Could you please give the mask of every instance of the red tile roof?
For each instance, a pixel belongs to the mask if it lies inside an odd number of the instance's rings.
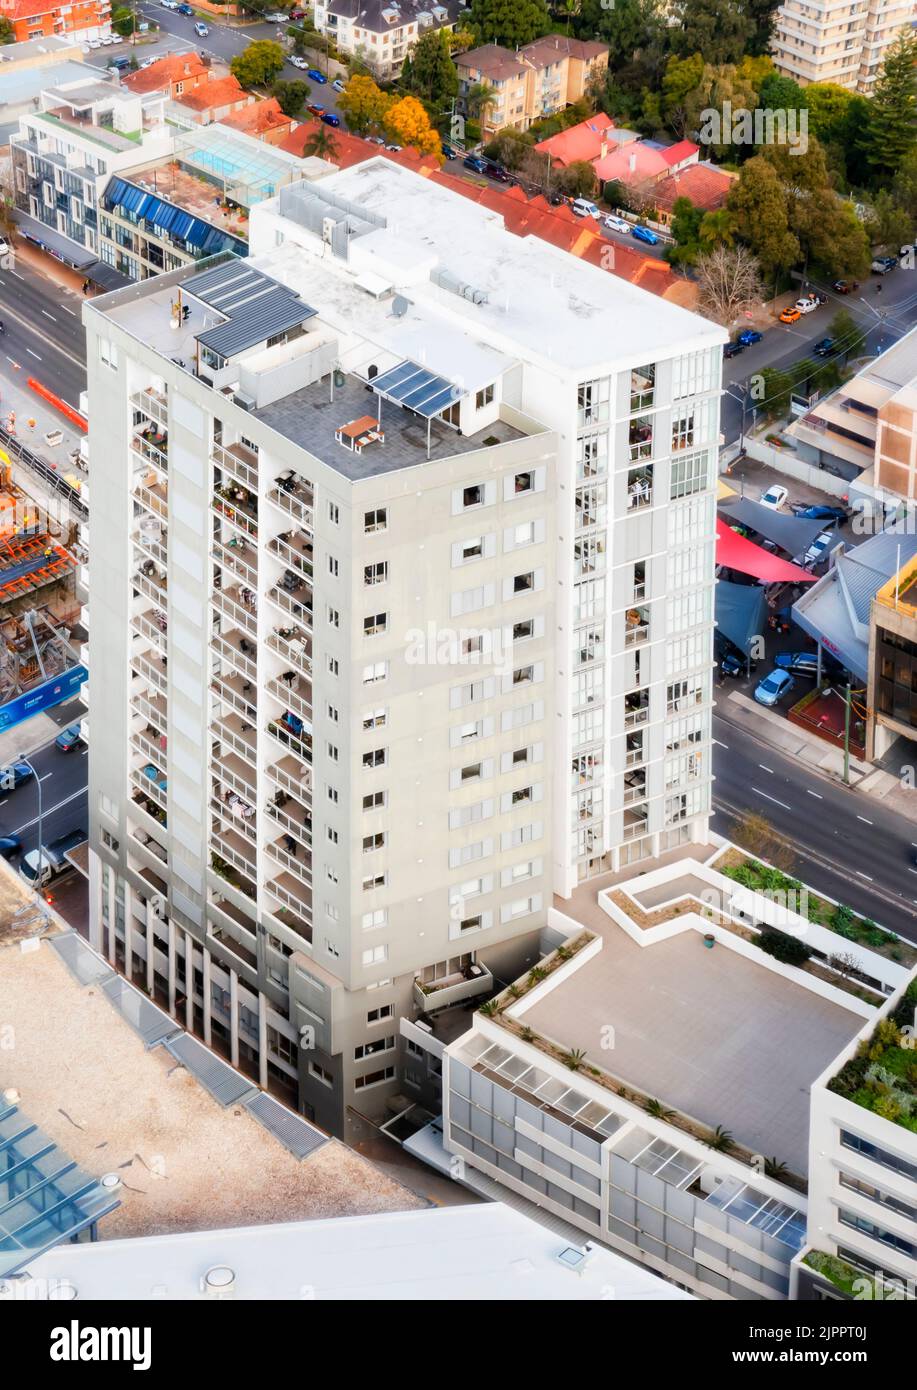
[[[598,41],[585,41],[557,34],[552,34],[530,42],[520,50],[521,55],[536,68],[546,66],[558,61],[558,56],[566,56],[576,59],[588,61],[610,52],[608,46]]]
[[[68,0],[1,0],[0,5],[0,15],[12,21],[28,19],[59,11]]]
[[[456,56],[456,66],[480,72],[482,76],[494,81],[523,76],[527,69],[513,51],[496,44],[487,44]]]
[[[653,188],[652,195],[657,207],[670,210],[679,197],[687,197],[698,207],[706,211],[715,211],[724,205],[734,179],[727,173],[702,164],[694,164],[662,180]]]
[[[622,147],[616,146],[594,164],[595,173],[602,184],[616,180],[628,185],[650,182],[664,175],[669,167],[660,151],[639,141],[634,141]]]
[[[689,140],[682,140],[674,145],[664,148],[660,152],[667,165],[671,167],[698,156],[700,151],[698,146]]]
[[[232,104],[244,100],[249,101],[249,95],[232,74],[202,84],[176,98],[179,103],[197,111],[204,111]]]
[[[613,148],[607,133],[614,128],[614,123],[605,113],[599,112],[578,124],[534,145],[537,151],[550,154],[553,162],[565,166],[575,161],[592,161],[602,156],[602,146]]]
[[[281,128],[290,130],[292,126],[292,118],[284,114],[276,98],[268,98],[254,103],[225,117],[221,123],[256,137]]]
[[[207,68],[196,53],[166,56],[142,70],[125,74],[121,84],[135,93],[142,94],[161,91],[171,87],[174,83],[196,78],[207,72]]]

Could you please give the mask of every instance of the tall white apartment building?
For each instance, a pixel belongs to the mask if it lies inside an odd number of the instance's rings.
[[[500,217],[381,157],[287,190],[251,211],[251,258],[190,266],[87,304],[91,456],[90,609],[92,928],[95,944],[207,1042],[329,1129],[345,1133],[351,1111],[380,1115],[418,1099],[426,1084],[398,1021],[464,1007],[536,960],[550,902],[594,874],[705,835],[709,810],[715,482],[722,330],[540,241],[508,234]]]
[[[887,50],[902,31],[911,29],[917,16],[916,0],[787,0],[777,12],[772,54],[777,69],[802,85],[830,82],[870,96],[881,72]]]

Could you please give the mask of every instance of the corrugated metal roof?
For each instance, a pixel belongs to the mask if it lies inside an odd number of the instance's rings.
[[[153,1004],[121,976],[114,976],[102,984],[102,990],[127,1023],[140,1035],[147,1049],[176,1033],[180,1026],[166,1013]]]
[[[298,294],[245,263],[231,261],[184,281],[183,289],[227,317],[225,322],[207,329],[196,337],[198,342],[225,357],[231,357],[313,317],[317,311],[302,301]]]
[[[170,1039],[164,1045],[171,1055],[189,1070],[220,1104],[225,1107],[254,1092],[253,1084],[224,1062],[203,1044],[187,1034],[183,1033],[176,1038]]]
[[[302,1159],[326,1142],[329,1137],[265,1093],[262,1092],[244,1103],[246,1109],[297,1158]]]

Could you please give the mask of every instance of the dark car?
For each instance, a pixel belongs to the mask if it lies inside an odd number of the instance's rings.
[[[339,127],[341,124],[341,119],[336,113],[325,111],[320,118],[323,123],[333,127]]]
[[[724,359],[730,359],[742,353],[745,349],[747,345],[737,340],[728,343],[724,349]]]
[[[823,504],[811,505],[795,504],[792,509],[796,518],[806,520],[832,520],[842,523],[847,520],[848,514],[847,508]]]
[[[446,142],[442,142],[441,146],[444,157],[448,160],[459,158],[459,151],[458,151]]]
[[[504,183],[513,183],[511,175],[500,165],[488,163],[484,169],[485,176],[497,181]]]
[[[4,859],[9,860],[19,854],[22,850],[22,842],[18,836],[14,835],[9,835],[0,837],[0,854]]]
[[[27,763],[23,762],[17,762],[0,771],[0,789],[7,791],[14,790],[34,776],[33,768]]]
[[[825,337],[814,345],[813,351],[815,355],[822,357],[827,357],[835,354],[838,350],[834,340],[829,337]]]
[[[307,69],[307,76],[313,81],[321,85],[327,83],[327,77],[318,70],[314,68]]]
[[[555,193],[548,194],[548,201],[551,206],[560,206],[564,204],[566,200],[562,195]]]
[[[898,258],[894,256],[876,256],[871,263],[871,269],[873,273],[884,275],[895,269],[898,264]]]
[[[774,658],[775,666],[783,670],[815,678],[818,668],[818,658],[817,653],[805,652],[778,653]]]
[[[477,156],[470,155],[463,158],[463,166],[479,174],[485,174],[488,166],[485,160]]]
[[[194,8],[189,4],[183,3],[178,6],[177,12],[182,15],[190,17],[194,16]]]
[[[860,287],[858,282],[850,280],[840,279],[833,283],[832,288],[835,292],[842,295],[846,295],[857,291]]]
[[[61,751],[66,752],[70,752],[80,747],[82,743],[80,725],[79,723],[75,723],[64,730],[55,740],[55,746]]]
[[[748,329],[739,334],[737,341],[744,347],[751,346],[762,340],[763,334],[756,330]]]

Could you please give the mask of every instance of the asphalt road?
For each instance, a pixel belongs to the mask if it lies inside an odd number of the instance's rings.
[[[81,747],[70,753],[64,753],[57,749],[52,739],[29,755],[41,784],[42,812],[42,839],[47,843],[75,829],[88,829],[88,749]],[[18,834],[25,853],[38,845],[38,786],[33,778],[15,790],[0,793],[0,834]],[[71,722],[75,722],[84,712],[79,704],[72,704],[55,716],[63,721],[68,714]]]
[[[714,714],[714,829],[731,837],[735,821],[750,810],[765,817],[776,832],[790,841],[796,857],[795,874],[811,887],[823,892],[917,944],[917,824],[884,807],[882,803],[793,761],[730,720],[725,700]]]
[[[63,290],[57,283],[38,274],[19,257],[15,266],[0,269],[0,316],[5,330],[0,337],[0,375],[9,377],[24,389],[27,377],[31,375],[53,390],[75,408],[79,407],[79,396],[86,384],[84,332],[81,321],[82,297]]]

